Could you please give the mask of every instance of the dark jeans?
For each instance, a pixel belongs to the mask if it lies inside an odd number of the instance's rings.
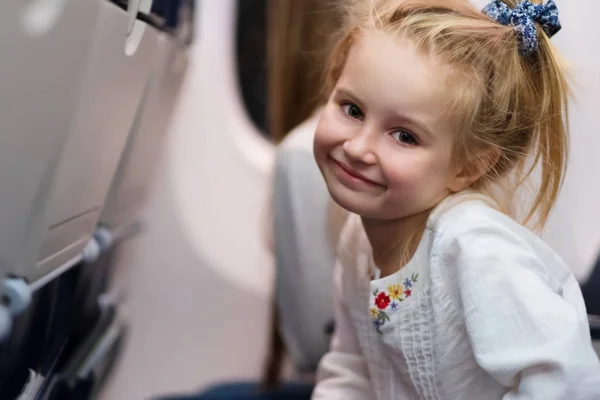
[[[255,383],[232,383],[228,384],[224,384],[213,387],[204,392],[193,395],[173,396],[160,398],[154,400],[310,400],[313,386],[311,385],[296,383],[287,383],[278,388],[267,391],[262,391],[259,385]]]

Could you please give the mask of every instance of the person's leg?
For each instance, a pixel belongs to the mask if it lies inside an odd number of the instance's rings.
[[[293,383],[282,384],[279,388],[263,391],[257,383],[230,383],[215,386],[199,394],[192,395],[165,397],[155,400],[310,400],[313,388],[312,385]]]

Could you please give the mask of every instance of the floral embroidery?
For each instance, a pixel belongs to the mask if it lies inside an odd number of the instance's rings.
[[[384,320],[382,319],[376,319],[372,322],[374,322],[374,325],[377,331],[381,333],[380,331],[380,327],[384,324]]]
[[[385,322],[390,320],[388,315],[384,312],[382,311],[378,311],[377,317],[373,320],[374,325],[377,331],[381,334],[380,328],[385,324]]]
[[[378,316],[379,312],[377,308],[370,308],[370,314],[373,319],[376,319]]]
[[[386,308],[389,304],[391,300],[389,296],[384,292],[380,292],[376,298],[375,303],[378,308],[382,310]]]
[[[378,289],[373,290],[374,303],[375,307],[370,308],[370,315],[373,320],[374,326],[378,333],[382,333],[380,329],[385,323],[390,321],[389,312],[394,312],[398,310],[400,306],[399,303],[405,300],[413,294],[411,289],[414,284],[418,282],[419,275],[418,273],[414,273],[401,284],[392,284],[388,285],[387,290],[381,291]]]
[[[402,295],[403,291],[403,289],[402,285],[398,284],[392,284],[387,287],[387,290],[389,295],[392,299],[399,300]]]

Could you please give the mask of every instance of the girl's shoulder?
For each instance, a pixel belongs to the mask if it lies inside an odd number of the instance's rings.
[[[491,198],[483,195],[470,193],[465,195],[454,196],[441,203],[432,213],[428,221],[428,229],[432,231],[435,238],[432,244],[432,253],[445,263],[456,263],[456,270],[480,268],[482,273],[498,267],[500,273],[518,276],[520,271],[527,270],[540,277],[556,290],[560,290],[562,283],[573,278],[571,271],[557,253],[546,244],[540,236],[500,211]]]
[[[448,235],[458,235],[462,232],[466,232],[474,230],[485,230],[493,228],[503,231],[517,232],[521,235],[530,236],[528,235],[537,236],[532,232],[499,210],[497,203],[491,198],[483,194],[471,192],[462,193],[450,196],[441,202],[430,214],[427,224],[428,229],[439,234]]]

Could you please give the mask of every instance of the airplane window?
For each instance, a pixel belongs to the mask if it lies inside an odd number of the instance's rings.
[[[238,79],[242,97],[250,118],[265,138],[269,138],[267,123],[267,44],[267,0],[237,0],[237,17],[236,48]]]

